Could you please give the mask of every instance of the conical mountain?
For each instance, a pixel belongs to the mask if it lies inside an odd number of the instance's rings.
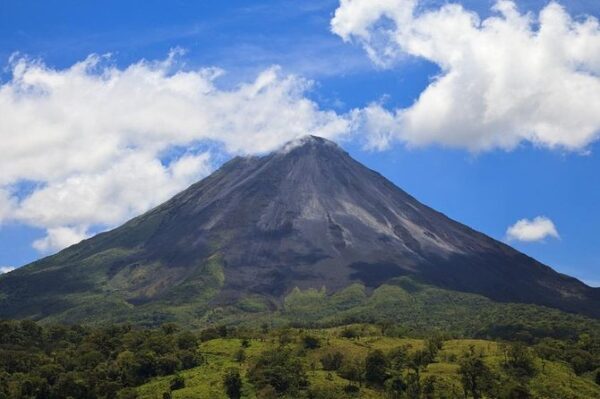
[[[371,289],[397,277],[407,275],[425,283],[452,290],[480,294],[496,301],[532,303],[600,318],[600,292],[575,279],[561,274],[504,244],[465,226],[422,204],[379,174],[361,165],[333,142],[311,135],[287,144],[278,151],[264,157],[236,157],[206,178],[159,206],[116,229],[96,236],[0,278],[0,317],[72,320],[86,320],[91,313],[101,320],[118,313],[122,321],[139,309],[145,309],[144,320],[155,317],[159,322],[164,308],[193,310],[199,316],[216,307],[235,303],[250,297],[268,298],[274,309],[293,288],[325,288],[330,294],[358,282]]]

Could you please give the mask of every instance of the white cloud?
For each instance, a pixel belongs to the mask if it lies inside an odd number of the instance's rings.
[[[0,274],[2,274],[7,273],[15,269],[14,267],[6,266],[0,266]]]
[[[540,215],[532,220],[524,219],[519,220],[513,225],[508,228],[506,233],[507,239],[528,242],[532,242],[541,241],[548,237],[560,238],[558,232],[553,222],[548,218]]]
[[[520,13],[513,1],[500,0],[493,7],[494,14],[485,19],[457,4],[448,4],[436,9],[423,9],[423,3],[417,0],[342,0],[331,22],[332,31],[345,40],[359,42],[377,65],[390,68],[404,57],[411,56],[425,59],[439,66],[441,72],[426,88],[411,107],[390,112],[375,104],[360,114],[365,130],[374,134],[373,145],[379,149],[395,140],[418,146],[434,143],[478,151],[499,147],[509,149],[524,141],[551,148],[581,150],[597,138],[600,131],[600,28],[597,18],[574,19],[557,3],[552,2],[543,8],[538,15]],[[385,121],[384,131],[379,121],[370,122],[372,115]]]
[[[210,166],[208,154],[204,153],[197,156],[185,155],[165,168],[158,159],[143,153],[132,152],[104,170],[95,173],[79,174],[67,178],[38,189],[22,201],[14,214],[16,218],[31,225],[42,227],[57,227],[67,225],[115,225],[134,215],[139,214],[174,195],[199,177],[208,174]]]
[[[4,189],[0,186],[0,223],[4,219],[9,217],[14,210],[15,205],[14,200],[12,196],[8,190]]]
[[[44,238],[34,241],[32,245],[35,249],[43,253],[51,252],[62,249],[71,245],[78,243],[88,237],[84,227],[78,227],[74,228],[66,227],[58,227],[47,229],[47,234]]]
[[[337,137],[348,132],[351,122],[348,117],[319,109],[318,105],[305,96],[312,83],[294,75],[283,75],[277,67],[267,69],[252,80],[227,91],[218,87],[217,79],[224,72],[214,68],[188,69],[178,61],[177,53],[173,53],[166,60],[157,62],[141,61],[124,68],[113,67],[110,57],[93,55],[65,69],[53,69],[41,62],[14,55],[11,60],[12,78],[0,86],[0,222],[10,220],[47,229],[48,235],[34,244],[37,249],[46,252],[62,248],[86,237],[92,226],[111,227],[160,203],[211,171],[211,153],[196,150],[202,142],[219,142],[227,153],[251,154],[268,151],[297,136],[308,134]],[[13,194],[21,182],[35,182],[35,188],[23,198]],[[172,159],[164,154],[181,153],[181,149],[187,149],[184,154]]]

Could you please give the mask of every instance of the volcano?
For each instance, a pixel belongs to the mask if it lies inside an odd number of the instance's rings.
[[[87,320],[91,314],[99,320],[118,313],[123,320],[140,309],[145,309],[144,318],[160,317],[164,309],[186,309],[199,316],[218,306],[227,306],[249,297],[267,298],[274,310],[293,289],[324,288],[330,294],[357,283],[371,290],[393,279],[406,276],[440,288],[482,295],[495,301],[536,304],[600,318],[600,292],[535,260],[424,205],[379,174],[358,163],[336,144],[323,138],[308,136],[289,143],[276,152],[260,157],[235,157],[216,171],[163,204],[111,231],[103,233],[0,277],[0,318],[58,319],[72,321]]]

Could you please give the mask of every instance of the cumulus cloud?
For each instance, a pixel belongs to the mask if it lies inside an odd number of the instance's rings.
[[[508,240],[515,240],[527,242],[534,242],[541,241],[548,237],[560,238],[558,232],[552,220],[542,215],[531,220],[525,219],[521,219],[507,229],[506,235]]]
[[[15,217],[32,225],[42,227],[57,227],[67,225],[115,225],[129,217],[140,213],[175,194],[200,176],[206,175],[210,169],[209,158],[207,152],[196,156],[188,155],[174,161],[167,167],[163,166],[159,160],[143,153],[132,152],[104,170],[94,173],[78,174],[36,190],[22,201],[14,213]]]
[[[7,273],[15,269],[14,267],[6,266],[0,266],[0,274],[2,274]]]
[[[43,253],[55,251],[69,246],[78,243],[87,237],[84,227],[71,228],[67,227],[59,227],[55,228],[51,228],[47,230],[47,234],[44,238],[34,241],[32,245],[37,250]]]
[[[283,74],[278,67],[267,68],[254,79],[227,90],[218,87],[218,78],[225,72],[214,68],[188,69],[175,51],[166,59],[154,62],[143,60],[123,68],[117,68],[109,57],[93,55],[65,69],[54,69],[39,61],[16,55],[11,58],[12,77],[0,86],[0,221],[14,221],[46,229],[48,236],[35,242],[34,247],[42,252],[51,252],[86,238],[92,226],[111,227],[160,203],[210,172],[212,165],[210,152],[198,150],[205,142],[218,143],[227,154],[252,154],[268,151],[297,136],[311,134],[333,138],[349,132],[350,118],[323,109],[305,96],[312,83],[297,76]],[[16,195],[24,181],[34,189]]]
[[[331,22],[332,31],[344,40],[360,43],[374,62],[381,67],[392,67],[403,58],[410,56],[427,60],[439,66],[440,72],[420,95],[413,105],[407,108],[389,111],[376,104],[358,113],[365,130],[373,134],[367,143],[376,148],[383,148],[395,139],[418,147],[433,143],[479,151],[495,148],[511,149],[523,141],[546,147],[579,151],[598,138],[600,127],[600,26],[595,17],[574,19],[559,3],[551,2],[537,14],[520,13],[514,1],[500,0],[494,4],[492,16],[483,19],[459,4],[447,4],[437,9],[426,9],[419,0],[342,0]]]
[[[9,217],[13,211],[15,206],[14,201],[11,194],[8,190],[4,189],[0,186],[0,223],[4,219]]]

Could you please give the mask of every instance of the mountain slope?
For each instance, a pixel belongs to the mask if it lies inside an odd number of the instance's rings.
[[[92,314],[101,319],[117,313],[125,316],[145,308],[143,321],[159,321],[167,313],[185,310],[188,314],[202,316],[216,305],[228,305],[255,296],[268,299],[269,306],[276,308],[293,288],[325,288],[332,293],[358,281],[372,289],[396,277],[409,275],[426,283],[448,289],[480,294],[497,301],[533,303],[600,318],[600,293],[575,279],[561,274],[505,245],[452,220],[422,204],[377,173],[362,166],[331,141],[310,136],[288,144],[278,152],[263,157],[235,158],[214,173],[163,204],[116,229],[84,241],[57,254],[0,277],[0,317],[44,319],[56,315],[65,320],[81,320]]]

